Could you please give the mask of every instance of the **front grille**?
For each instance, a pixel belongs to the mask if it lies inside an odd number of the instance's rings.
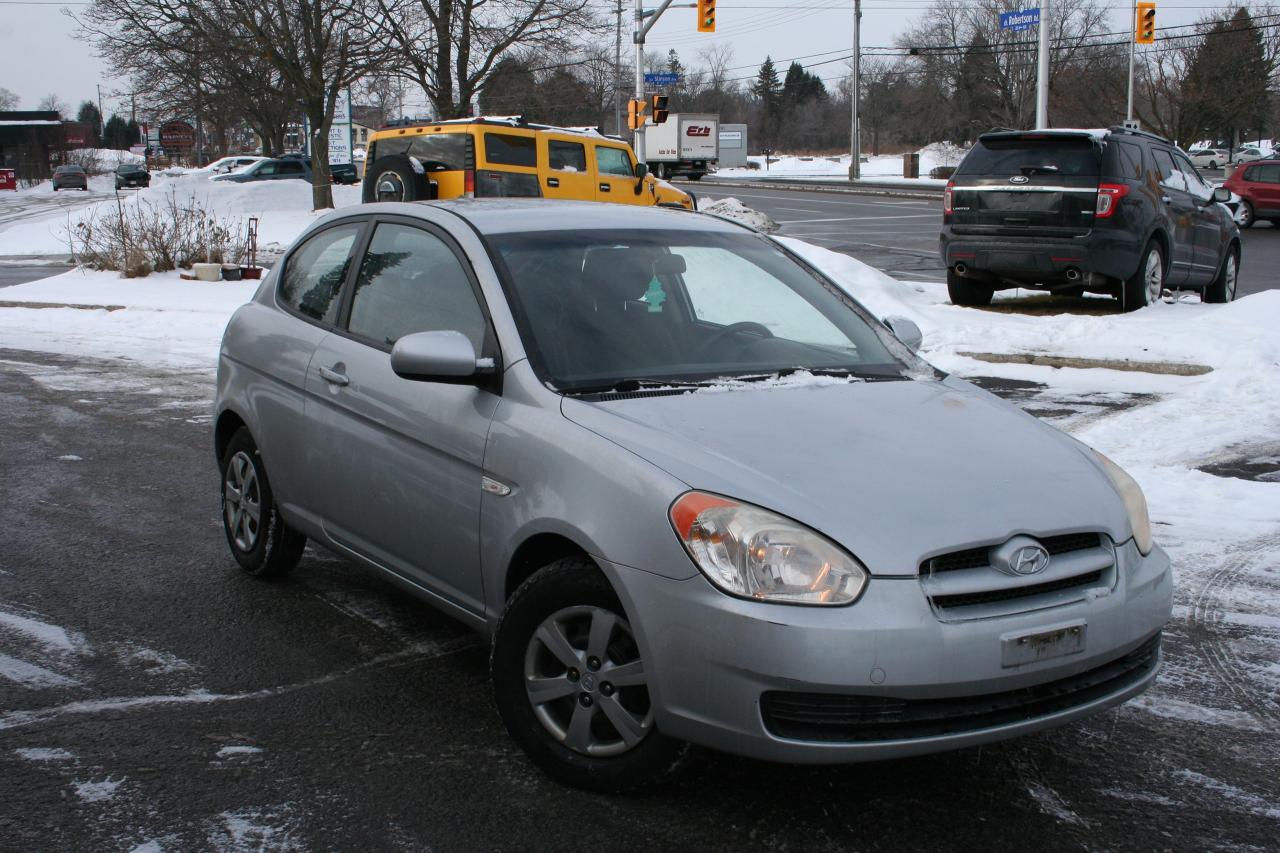
[[[925,574],[989,566],[989,553],[992,546],[984,546],[945,554],[925,561],[921,566],[921,573]],[[1101,534],[1091,532],[1067,534],[1045,537],[1038,540],[1046,549],[1051,556],[1102,546]]]
[[[975,731],[1031,720],[1092,702],[1120,691],[1142,680],[1156,668],[1159,658],[1160,636],[1159,632],[1133,651],[1083,673],[1034,686],[975,696],[935,699],[903,699],[891,697],[769,691],[761,695],[761,708],[764,725],[771,734],[785,739],[832,742],[862,742],[934,737]]]
[[[1050,593],[1068,589],[1095,585],[1102,582],[1103,572],[1100,570],[1045,583],[971,593],[933,596],[932,600],[935,605],[941,607],[958,607],[1006,601]]]

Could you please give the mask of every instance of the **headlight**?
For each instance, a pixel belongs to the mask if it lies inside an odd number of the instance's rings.
[[[1121,468],[1105,456],[1095,450],[1096,454],[1121,497],[1127,512],[1137,547],[1141,554],[1145,556],[1152,550],[1153,542],[1147,505],[1142,490],[1135,480]]]
[[[770,602],[817,605],[844,605],[856,601],[867,583],[867,569],[837,545],[811,529],[759,507],[700,492],[688,492],[671,506],[670,517],[674,528],[696,565],[715,585],[729,594]]]

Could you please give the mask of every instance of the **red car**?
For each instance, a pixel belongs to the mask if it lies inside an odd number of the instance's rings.
[[[1242,199],[1236,214],[1236,221],[1241,229],[1251,227],[1257,219],[1268,220],[1275,225],[1280,225],[1280,159],[1268,159],[1251,162],[1238,168],[1226,181],[1224,186]]]

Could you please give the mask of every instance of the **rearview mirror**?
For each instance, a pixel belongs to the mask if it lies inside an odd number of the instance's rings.
[[[1231,198],[1231,192],[1224,186],[1216,186],[1213,190],[1213,201],[1222,203],[1229,202]]]
[[[902,316],[890,316],[885,318],[884,322],[897,338],[913,352],[918,351],[922,343],[923,338],[921,330],[915,322]]]
[[[398,376],[409,380],[458,384],[475,384],[481,376],[494,373],[493,359],[479,360],[471,342],[462,332],[447,330],[419,332],[407,335],[396,341],[391,352],[391,367]]]

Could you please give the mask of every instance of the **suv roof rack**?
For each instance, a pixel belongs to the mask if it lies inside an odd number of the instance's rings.
[[[1130,135],[1145,137],[1166,144],[1172,145],[1173,143],[1168,139],[1157,134],[1142,130],[1128,128],[1118,125],[1107,128],[1110,133]]]

